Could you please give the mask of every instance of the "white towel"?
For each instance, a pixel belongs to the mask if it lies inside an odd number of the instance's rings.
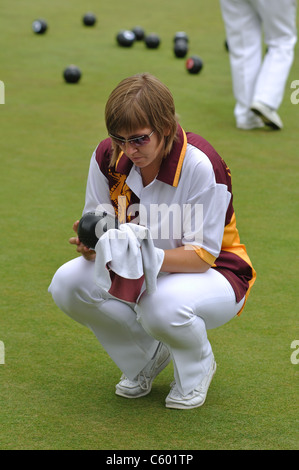
[[[98,241],[95,248],[96,253],[95,266],[95,280],[97,285],[110,294],[122,300],[131,302],[135,302],[139,296],[144,283],[146,289],[149,294],[154,292],[156,288],[156,281],[164,259],[164,250],[155,247],[150,232],[148,228],[131,223],[120,224],[119,229],[111,229],[102,235]]]

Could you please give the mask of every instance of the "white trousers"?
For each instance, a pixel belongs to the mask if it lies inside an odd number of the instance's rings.
[[[151,359],[160,341],[167,345],[172,357],[174,368],[174,376],[181,393],[186,394],[196,387],[207,373],[213,357],[212,349],[207,336],[207,329],[215,328],[231,320],[239,311],[244,303],[244,299],[237,304],[232,287],[224,277],[213,269],[209,269],[206,273],[184,274],[169,274],[158,278],[156,292],[150,295],[143,294],[138,304],[130,305],[111,297],[103,298],[94,282],[94,263],[79,257],[62,265],[55,274],[49,288],[55,302],[60,309],[76,321],[90,328],[115,363],[128,378],[133,380]]]
[[[259,101],[277,110],[281,104],[284,94],[287,80],[294,57],[294,48],[297,39],[296,22],[296,0],[220,0],[221,8],[226,30],[226,35],[230,53],[230,60],[234,95],[236,99],[235,114],[237,122],[245,122],[251,115],[250,106],[253,101]],[[268,53],[262,58],[262,44],[263,34]]]

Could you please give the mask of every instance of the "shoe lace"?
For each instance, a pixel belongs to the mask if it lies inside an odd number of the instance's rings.
[[[157,349],[155,354],[153,358],[150,362],[148,366],[146,366],[138,375],[138,379],[137,377],[138,383],[139,385],[142,390],[148,390],[148,389],[150,385],[150,381],[155,369],[159,364],[159,355],[157,358],[156,356],[160,351],[161,347],[161,343]]]
[[[139,385],[142,390],[147,390],[149,387],[149,380],[147,376],[145,375],[144,371],[141,371],[138,376],[138,381]]]
[[[175,384],[176,386],[176,382],[177,381],[173,380],[170,385],[171,390],[173,387],[174,389]]]

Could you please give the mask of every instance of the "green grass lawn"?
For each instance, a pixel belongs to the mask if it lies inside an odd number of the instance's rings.
[[[298,449],[298,364],[291,364],[291,341],[299,339],[298,320],[298,138],[299,106],[291,103],[291,82],[299,79],[299,62],[297,56],[290,75],[280,113],[286,127],[280,133],[263,130],[248,132],[235,129],[233,114],[234,105],[228,57],[223,45],[225,36],[218,0],[153,1],[149,3],[113,1],[109,2],[64,0],[14,2],[2,0],[0,23],[0,79],[5,85],[5,104],[0,106],[0,159],[1,163],[0,208],[1,247],[0,338],[5,347],[5,364],[0,364],[0,449],[103,449],[125,450],[258,449]],[[107,136],[103,116],[108,94],[122,78],[143,71],[151,72],[167,84],[173,93],[182,126],[203,136],[213,144],[232,170],[235,209],[241,238],[246,245],[258,277],[242,316],[219,329],[208,332],[219,366],[203,408],[188,411],[168,410],[163,404],[173,377],[171,365],[157,377],[150,395],[138,400],[125,400],[113,394],[120,373],[90,331],[73,322],[58,310],[47,291],[52,275],[61,264],[75,256],[74,250],[68,243],[72,225],[82,212],[89,159],[98,142]],[[138,24],[161,36],[161,45],[158,50],[147,50],[142,42],[129,49],[118,48],[115,38],[120,29],[131,28]],[[204,68],[200,75],[189,75],[185,69],[185,60],[173,57],[172,44],[175,31],[186,31],[190,38],[190,54],[200,55],[204,61]],[[83,74],[79,85],[67,85],[62,81],[63,68],[72,63],[79,65]],[[44,36],[33,35],[30,24],[40,16],[49,22],[49,29]],[[94,28],[84,28],[81,19],[86,10],[95,11],[99,20]]]

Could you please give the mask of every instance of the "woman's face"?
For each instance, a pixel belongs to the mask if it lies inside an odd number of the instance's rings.
[[[135,142],[127,142],[121,145],[120,146],[126,156],[138,167],[142,169],[150,166],[159,168],[163,157],[164,143],[164,139],[161,141],[159,141],[159,137],[157,133],[147,126],[146,128],[136,129],[136,132],[130,134],[125,131],[121,131],[117,136],[121,139],[127,140],[142,136],[147,136],[151,135],[148,142],[143,145],[138,146],[133,143]]]

